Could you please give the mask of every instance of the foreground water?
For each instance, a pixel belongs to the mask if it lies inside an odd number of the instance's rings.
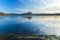
[[[59,22],[60,18],[59,20],[60,17],[57,18],[57,19],[54,17],[47,17],[49,18],[45,17],[47,18],[41,17],[33,17],[32,19],[24,18],[23,18],[19,16],[0,16],[0,34],[11,33],[17,34],[18,33],[23,35],[23,34],[27,35],[32,34],[47,34],[60,35],[59,33],[60,31],[59,32],[60,27],[59,23],[60,25],[60,20]]]
[[[19,17],[21,16],[0,16],[0,34],[9,33],[19,33],[27,35],[28,34],[37,34],[44,33],[40,31],[40,29],[42,26],[43,25],[38,26],[40,25],[36,24],[34,20],[32,22],[32,19],[28,20],[30,19]]]

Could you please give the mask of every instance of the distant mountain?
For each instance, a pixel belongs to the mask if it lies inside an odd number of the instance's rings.
[[[7,16],[9,14],[2,12],[0,12],[0,16]]]

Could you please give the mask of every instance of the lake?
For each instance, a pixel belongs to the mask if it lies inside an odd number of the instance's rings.
[[[28,34],[42,34],[43,32],[39,30],[44,26],[42,25],[38,26],[40,25],[36,23],[33,18],[31,19],[23,18],[19,16],[0,16],[0,34],[9,33],[15,33],[13,34],[19,33],[27,35]]]
[[[59,21],[60,23],[59,19],[60,17],[55,18],[57,17],[46,17],[48,16],[44,17],[34,17],[30,19],[21,17],[22,16],[0,16],[0,34],[10,33],[17,34],[25,35],[38,34],[58,34],[59,35],[57,31],[56,32],[56,27],[54,27],[54,25],[58,27],[59,28],[58,24],[60,24]],[[53,28],[52,26],[53,24]]]

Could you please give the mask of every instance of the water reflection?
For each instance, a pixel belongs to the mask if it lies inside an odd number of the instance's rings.
[[[22,18],[18,16],[3,16],[5,17],[1,16],[0,19],[0,34],[7,33],[20,33],[20,32],[24,34],[37,34],[44,33],[40,31],[41,26],[44,26],[42,25],[38,26],[38,24],[36,24],[34,20],[31,19],[31,20],[24,18]]]
[[[15,33],[28,34],[53,34],[60,35],[59,33],[60,31],[60,17],[59,16],[57,17],[53,17],[55,16],[51,17],[34,17],[31,19],[30,20],[26,18],[23,18],[19,16],[3,16],[5,17],[1,16],[0,17],[0,34],[9,33]]]

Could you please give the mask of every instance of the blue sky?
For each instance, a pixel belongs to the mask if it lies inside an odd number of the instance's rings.
[[[52,12],[50,13],[55,12],[59,12],[60,10],[60,5],[57,4],[60,4],[60,1],[58,0],[52,0],[54,1],[50,0],[0,0],[0,12],[15,13],[21,13],[30,11],[36,13],[42,13],[40,12],[44,13],[48,13],[49,11],[49,13]]]
[[[1,10],[0,11],[7,12],[20,12],[18,10],[24,10],[25,9],[29,11],[29,10],[33,10],[35,7],[36,6],[44,6],[42,4],[38,4],[40,3],[33,1],[32,3],[32,0],[0,0],[0,9],[3,9]],[[21,11],[21,12],[22,12],[23,11]]]

